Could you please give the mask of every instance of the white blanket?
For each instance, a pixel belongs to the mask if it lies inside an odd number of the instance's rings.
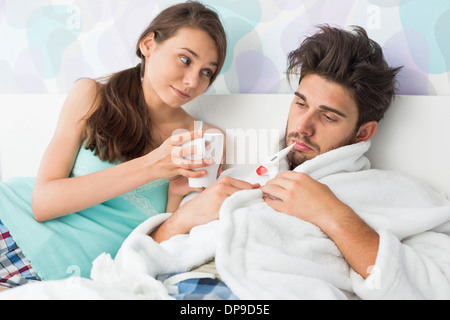
[[[187,271],[215,257],[217,268],[221,276],[237,296],[243,299],[334,299],[359,298],[367,299],[450,298],[450,202],[422,183],[396,173],[369,169],[370,163],[364,155],[371,143],[360,143],[335,150],[309,161],[298,167],[296,171],[303,172],[328,185],[342,201],[349,205],[380,234],[380,247],[376,264],[370,277],[364,280],[350,268],[332,241],[317,227],[298,219],[274,211],[263,202],[261,190],[243,191],[231,196],[221,208],[220,220],[193,229],[190,235],[179,235],[159,246],[146,235],[159,225],[167,216],[150,219],[125,242],[115,262],[130,272],[154,275]],[[246,171],[246,179],[254,181],[254,173]]]
[[[380,250],[371,276],[365,281],[350,268],[332,241],[314,225],[274,211],[263,202],[259,191],[242,192],[229,199],[221,209],[223,232],[216,253],[217,268],[222,277],[238,297],[245,299],[332,299],[358,298],[369,299],[450,298],[450,203],[425,185],[402,175],[376,170],[369,170],[369,161],[362,155],[369,149],[370,143],[361,143],[336,150],[318,157],[294,170],[305,173],[330,187],[341,201],[351,206],[380,236]]]
[[[450,299],[450,202],[422,183],[396,173],[369,169],[370,163],[364,155],[371,143],[361,143],[331,151],[299,166],[296,171],[303,172],[329,186],[339,199],[354,209],[380,236],[380,245],[377,260],[370,277],[364,280],[350,268],[333,242],[316,226],[273,210],[264,203],[260,190],[244,191],[237,193],[228,199],[221,208],[220,220],[194,228],[189,235],[179,235],[159,245],[147,235],[171,215],[166,214],[151,218],[135,230],[125,242],[114,260],[107,255],[100,256],[94,263],[91,281],[85,280],[79,282],[77,290],[97,291],[98,298],[138,298],[159,299],[170,298],[161,284],[154,279],[157,275],[191,270],[215,257],[217,268],[222,278],[240,299],[345,299],[349,298],[378,299]],[[57,291],[54,284],[49,290],[44,283],[29,288],[25,287],[0,295],[0,299],[19,297],[19,291],[27,292],[29,297],[38,292],[41,296],[55,298]],[[61,294],[66,293],[69,280],[60,282]],[[252,172],[248,173],[246,178],[252,180]]]

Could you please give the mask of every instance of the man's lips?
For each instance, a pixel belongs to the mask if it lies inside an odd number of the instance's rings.
[[[173,90],[177,96],[183,99],[191,98],[190,97],[190,95],[173,87],[172,88]]]
[[[295,149],[302,151],[312,151],[313,149],[305,144],[301,142],[297,141],[294,140],[295,145],[294,148]]]

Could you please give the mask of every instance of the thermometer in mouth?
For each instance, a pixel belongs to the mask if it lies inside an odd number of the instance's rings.
[[[285,158],[293,148],[295,145],[295,143],[290,146],[282,150],[273,156],[263,165],[259,167],[256,171],[259,177],[260,176],[264,176],[269,174],[271,168],[279,163],[279,161]]]

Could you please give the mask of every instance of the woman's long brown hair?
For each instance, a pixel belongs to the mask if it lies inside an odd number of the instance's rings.
[[[152,134],[153,123],[144,96],[141,80],[144,74],[145,66],[145,59],[140,50],[139,44],[150,32],[155,32],[155,40],[160,44],[175,35],[180,28],[187,27],[195,28],[207,32],[217,45],[219,59],[217,72],[211,79],[210,85],[214,82],[225,61],[227,46],[226,35],[218,14],[199,3],[193,0],[167,8],[158,15],[140,37],[136,49],[136,54],[141,59],[141,63],[135,67],[114,74],[107,79],[106,83],[98,83],[98,95],[94,105],[86,116],[86,130],[85,147],[93,152],[103,161],[107,161],[111,163],[128,161],[144,155],[158,147],[160,143]]]

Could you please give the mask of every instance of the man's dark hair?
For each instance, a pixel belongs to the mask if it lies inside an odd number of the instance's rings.
[[[396,90],[396,77],[401,68],[390,68],[384,58],[383,51],[379,44],[369,38],[366,32],[362,27],[354,26],[349,31],[327,26],[319,26],[319,32],[312,36],[305,39],[299,48],[289,54],[287,74],[290,78],[294,74],[298,75],[300,70],[300,81],[309,74],[314,74],[322,77],[331,82],[341,85],[351,93],[357,104],[359,112],[358,129],[361,125],[370,121],[380,121],[391,104],[395,96]]]

